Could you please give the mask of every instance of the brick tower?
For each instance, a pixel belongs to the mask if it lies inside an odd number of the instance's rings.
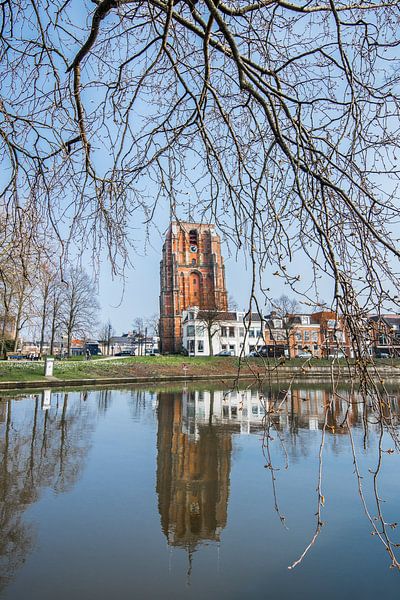
[[[182,311],[191,306],[197,306],[202,309],[213,308],[224,311],[228,308],[224,266],[220,245],[220,238],[215,232],[215,226],[203,224],[183,222],[172,222],[168,230],[163,248],[160,269],[161,288],[160,293],[160,334],[161,352],[166,353],[175,353],[181,351],[182,321]]]

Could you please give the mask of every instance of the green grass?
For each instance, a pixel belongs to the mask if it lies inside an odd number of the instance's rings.
[[[239,364],[239,357],[189,357],[173,355],[169,356],[157,356],[121,357],[108,361],[101,361],[94,358],[88,361],[81,357],[54,362],[54,376],[60,380],[111,377],[126,377],[133,376],[150,377],[180,375],[185,375],[184,364],[188,366],[187,371],[189,375],[213,375],[233,373]],[[44,362],[18,362],[0,361],[0,381],[32,381],[37,380],[44,381]],[[246,365],[261,368],[267,365],[275,366],[276,362],[272,359],[252,358],[242,360],[242,369],[246,370]],[[312,367],[331,366],[333,361],[326,359],[312,359],[310,363],[311,369],[307,369],[307,375],[312,378]],[[400,365],[400,360],[386,359],[376,359],[377,366],[392,366],[395,376]],[[296,369],[307,363],[307,359],[293,359],[285,361],[284,366]],[[344,358],[334,362],[345,369],[347,362]]]

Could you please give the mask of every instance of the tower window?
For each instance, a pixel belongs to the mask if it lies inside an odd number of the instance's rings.
[[[198,234],[197,230],[190,230],[189,233],[189,243],[191,247],[192,245],[197,247],[198,245]]]

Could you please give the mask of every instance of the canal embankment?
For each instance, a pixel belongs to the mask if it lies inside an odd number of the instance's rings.
[[[44,366],[43,362],[15,361],[5,361],[0,364],[0,389],[91,386],[115,384],[128,384],[159,383],[171,381],[208,381],[219,382],[253,378],[258,380],[275,382],[289,380],[339,380],[343,383],[357,379],[359,374],[359,367],[355,361],[331,361],[318,359],[306,360],[296,359],[285,362],[255,358],[240,360],[236,357],[200,357],[190,358],[179,356],[161,356],[157,357],[138,357],[116,358],[112,360],[68,361],[55,361],[53,377],[44,377]],[[379,383],[400,381],[400,360],[382,360],[367,366],[367,373]]]

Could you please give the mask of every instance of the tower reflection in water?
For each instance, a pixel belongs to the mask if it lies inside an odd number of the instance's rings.
[[[281,431],[291,455],[310,452],[308,446],[299,448],[296,443],[297,433],[301,430],[318,431],[324,428],[333,441],[337,436],[348,433],[347,425],[372,429],[377,426],[373,411],[361,401],[361,397],[344,390],[333,398],[331,393],[324,389],[299,389],[277,391],[265,396],[252,389],[231,392],[200,390],[185,390],[180,392],[158,393],[157,479],[157,490],[162,529],[170,546],[185,548],[192,552],[200,544],[219,541],[222,529],[227,525],[227,514],[233,435],[257,433],[264,430],[267,414],[275,429]],[[394,395],[389,398],[393,423],[399,423],[398,397]]]
[[[171,393],[161,392],[158,397],[157,476],[157,494],[162,528],[169,545],[185,548],[192,552],[199,544],[219,540],[221,530],[226,526],[232,444],[231,431],[213,422],[212,414],[213,392],[193,392]]]

